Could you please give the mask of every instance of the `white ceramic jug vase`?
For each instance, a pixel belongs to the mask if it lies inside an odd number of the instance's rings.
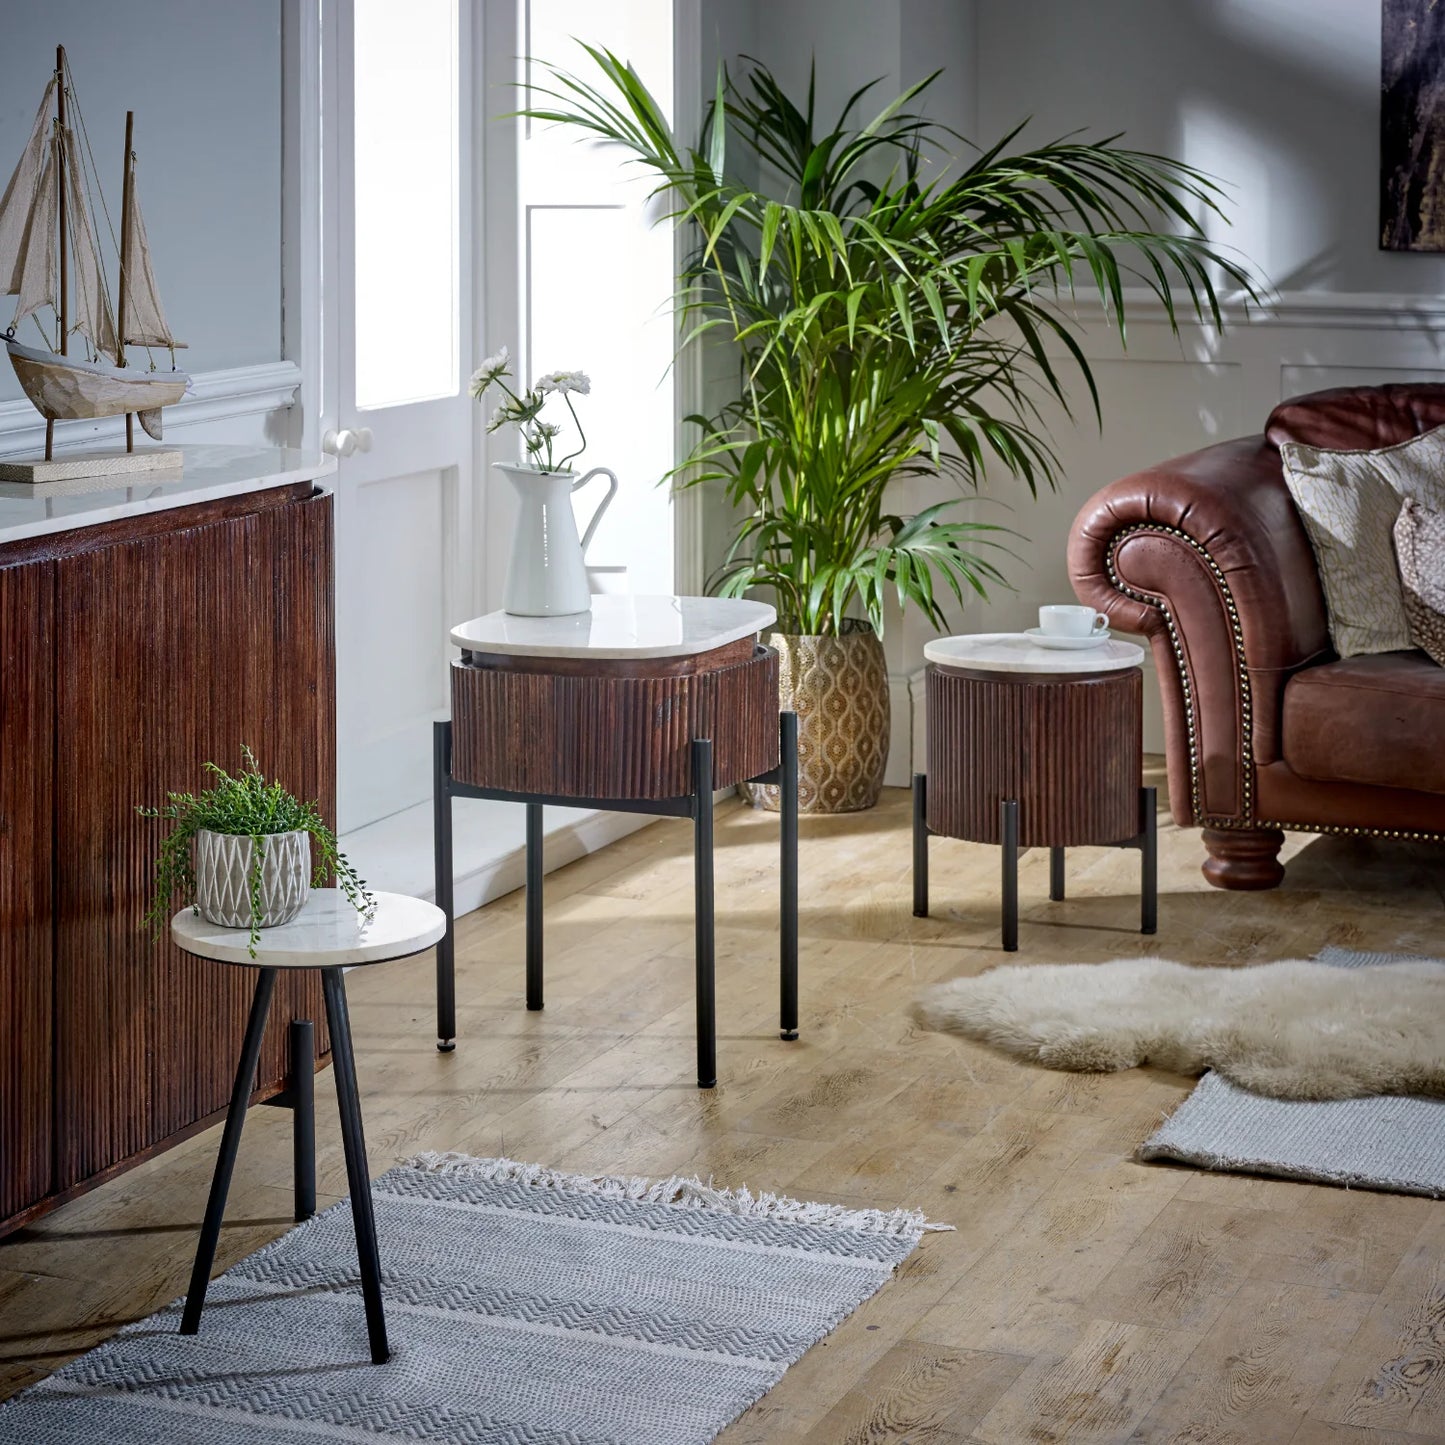
[[[619,485],[614,472],[597,466],[579,479],[574,471],[542,472],[530,467],[495,463],[495,468],[504,472],[515,486],[519,501],[502,607],[509,614],[525,616],[563,616],[590,611],[590,593],[584,553]],[[599,474],[609,479],[609,491],[579,539],[570,496]]]

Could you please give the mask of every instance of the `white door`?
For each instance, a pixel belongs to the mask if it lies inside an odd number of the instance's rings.
[[[476,613],[472,492],[476,407],[465,392],[473,349],[472,110],[476,7],[453,0],[352,0],[323,7],[324,43],[334,47],[332,103],[323,104],[323,204],[335,197],[325,229],[333,272],[322,288],[329,319],[323,344],[322,427],[340,458],[336,487],[337,649],[339,831],[345,833],[423,802],[431,793],[431,721],[448,715],[449,626]]]
[[[676,432],[672,355],[676,327],[670,302],[675,283],[672,228],[652,225],[646,199],[653,183],[617,148],[582,142],[573,130],[503,118],[525,102],[526,56],[555,63],[592,82],[601,75],[577,41],[610,50],[632,63],[669,115],[674,107],[674,0],[499,0],[486,6],[487,96],[487,351],[508,344],[524,381],[556,369],[581,369],[591,377],[592,393],[576,403],[589,444],[577,467],[608,466],[619,476],[620,490],[589,547],[588,564],[613,572],[593,582],[606,590],[669,594],[675,590],[674,518],[668,488],[658,484],[674,464]],[[514,508],[509,488],[493,483],[487,491],[487,596],[499,606]],[[517,441],[510,427],[489,438],[488,460],[516,461]],[[599,481],[575,498],[579,524],[585,524],[605,487]]]

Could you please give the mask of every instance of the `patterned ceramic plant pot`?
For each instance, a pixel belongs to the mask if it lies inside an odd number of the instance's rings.
[[[197,832],[195,851],[196,903],[205,919],[224,927],[249,929],[252,924],[250,885],[253,840],[250,836],[219,834],[203,829]],[[309,896],[312,871],[310,836],[305,830],[262,836],[259,927],[277,927],[295,918]]]
[[[798,713],[799,807],[803,813],[844,813],[868,809],[876,804],[882,787],[890,734],[890,708],[886,667],[881,641],[865,623],[838,636],[771,633],[766,641],[779,655],[779,706]],[[776,785],[744,785],[744,793],[755,806],[777,811],[779,790]]]

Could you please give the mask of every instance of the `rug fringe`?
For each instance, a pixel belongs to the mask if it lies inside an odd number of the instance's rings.
[[[462,1175],[487,1181],[513,1181],[539,1188],[585,1192],[613,1198],[664,1204],[687,1209],[714,1209],[737,1215],[904,1237],[954,1230],[954,1226],[927,1220],[920,1210],[852,1209],[838,1205],[802,1201],[770,1193],[754,1195],[746,1188],[722,1189],[698,1179],[675,1175],[662,1181],[639,1176],[573,1174],[504,1158],[479,1158],[456,1152],[425,1152],[405,1161],[406,1166],[428,1172]]]

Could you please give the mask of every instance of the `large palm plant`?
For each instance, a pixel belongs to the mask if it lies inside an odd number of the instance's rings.
[[[858,611],[880,632],[889,592],[942,623],[941,601],[1003,579],[981,550],[994,528],[948,515],[990,464],[1036,490],[1056,482],[1058,468],[1038,408],[1049,396],[1069,409],[1063,362],[1081,379],[1098,414],[1098,397],[1072,308],[1077,290],[1096,296],[1110,325],[1124,338],[1126,280],[1149,286],[1175,326],[1178,308],[1220,324],[1218,287],[1256,295],[1246,268],[1208,242],[1200,218],[1220,211],[1217,184],[1181,162],[1102,141],[1068,139],[1016,151],[1017,129],[949,174],[928,179],[925,156],[972,149],[951,131],[910,108],[937,76],[910,87],[867,125],[851,120],[871,85],[852,95],[837,122],[820,134],[812,83],[801,106],[787,96],[767,68],[752,62],[740,81],[723,70],[697,145],[681,144],[639,76],[610,52],[589,46],[597,83],[548,66],[530,114],[624,145],[655,175],[673,221],[691,228],[698,242],[680,291],[689,345],[718,334],[738,348],[742,363],[740,395],[711,417],[695,417],[701,440],[677,475],[680,486],[722,480],[739,519],[716,589],[727,595],[770,586],[789,631],[837,634]],[[906,516],[888,506],[891,480],[934,472],[958,484],[959,494]]]

